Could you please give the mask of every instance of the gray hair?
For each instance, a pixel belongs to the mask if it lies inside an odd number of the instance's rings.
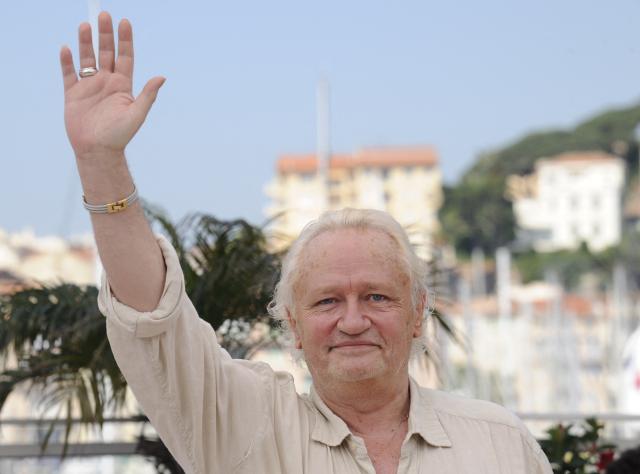
[[[379,210],[346,208],[341,210],[324,212],[319,218],[307,224],[289,249],[283,261],[280,279],[275,288],[274,295],[268,306],[268,313],[283,326],[287,333],[291,334],[288,321],[288,310],[293,316],[294,300],[294,286],[300,276],[302,259],[305,250],[311,241],[322,233],[343,229],[378,230],[388,235],[398,245],[400,252],[399,259],[407,271],[411,286],[412,301],[414,308],[429,296],[426,279],[427,273],[426,263],[418,257],[408,238],[407,234],[400,224],[388,213]],[[413,352],[420,351],[424,348],[423,337],[415,341]],[[425,325],[422,325],[424,337]],[[433,302],[429,301],[429,307]]]

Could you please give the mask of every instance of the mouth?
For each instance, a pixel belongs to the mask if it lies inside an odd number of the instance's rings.
[[[364,350],[373,348],[377,348],[380,346],[371,342],[361,341],[355,341],[353,342],[345,342],[337,344],[331,347],[331,350]]]

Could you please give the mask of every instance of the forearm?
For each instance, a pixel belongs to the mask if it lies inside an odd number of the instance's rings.
[[[123,303],[139,311],[151,311],[156,307],[163,290],[166,269],[161,251],[146,219],[139,200],[124,211],[110,214],[91,214],[91,218],[99,254],[115,296]],[[111,153],[98,157],[88,157],[76,158],[85,198],[89,204],[103,204],[115,201],[130,195],[134,188],[134,184],[126,163],[124,155]]]
[[[184,287],[184,278],[177,252],[166,239],[157,239],[158,245],[162,252],[166,263],[166,287],[159,305],[150,313],[142,313],[120,304],[112,298],[113,288],[104,282],[98,295],[98,307],[107,320],[107,333],[114,357],[141,407],[162,439],[185,470],[190,473],[224,473],[237,472],[237,467],[267,430],[266,424],[271,417],[269,412],[273,397],[275,374],[259,364],[237,363],[221,348],[211,325],[199,318],[194,306],[189,300]],[[252,471],[253,472],[302,472],[293,470]],[[253,421],[250,423],[237,422],[244,419]]]

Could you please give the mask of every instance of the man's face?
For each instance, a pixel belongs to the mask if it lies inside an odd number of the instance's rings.
[[[411,297],[411,287],[408,272],[399,260],[400,250],[392,238],[382,231],[372,230],[342,229],[321,234],[308,244],[301,261],[301,273],[294,287],[294,308],[290,321],[295,335],[297,348],[303,349],[307,363],[315,380],[319,378],[326,382],[352,382],[391,375],[406,369],[413,338],[421,334],[423,303],[414,308]]]

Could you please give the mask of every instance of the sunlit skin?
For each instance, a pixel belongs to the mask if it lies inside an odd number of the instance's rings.
[[[372,230],[343,229],[323,233],[310,242],[303,256],[303,271],[294,288],[296,304],[293,323],[297,347],[304,350],[305,357],[315,380],[348,383],[390,376],[405,372],[413,338],[420,336],[422,308],[413,308],[408,270],[398,261],[399,250],[397,244],[384,232]]]
[[[295,336],[296,347],[302,349],[317,391],[325,403],[344,420],[352,431],[362,436],[378,472],[395,472],[404,435],[407,429],[406,423],[402,424],[397,436],[390,440],[388,431],[409,413],[408,364],[413,339],[420,336],[424,301],[413,304],[408,270],[399,260],[400,250],[397,243],[384,232],[375,230],[341,229],[320,234],[310,242],[304,252],[300,266],[303,270],[294,287],[295,306],[289,320]]]
[[[69,140],[74,152],[85,198],[89,204],[102,204],[116,201],[131,194],[135,186],[125,158],[125,148],[142,125],[165,79],[159,76],[149,80],[136,98],[133,94],[134,47],[131,24],[125,19],[119,22],[117,44],[111,17],[107,12],[101,12],[98,18],[98,31],[92,33],[100,40],[97,57],[93,50],[91,26],[83,22],[78,29],[78,57],[75,65],[70,48],[65,46],[59,51],[65,99],[65,124]],[[140,204],[136,202],[125,212],[114,214],[91,214],[95,238],[101,261],[109,277],[110,286],[120,301],[140,311],[152,311],[157,305],[163,292],[165,277],[165,266],[162,254]],[[78,78],[78,68],[97,67],[100,71],[92,77]]]

